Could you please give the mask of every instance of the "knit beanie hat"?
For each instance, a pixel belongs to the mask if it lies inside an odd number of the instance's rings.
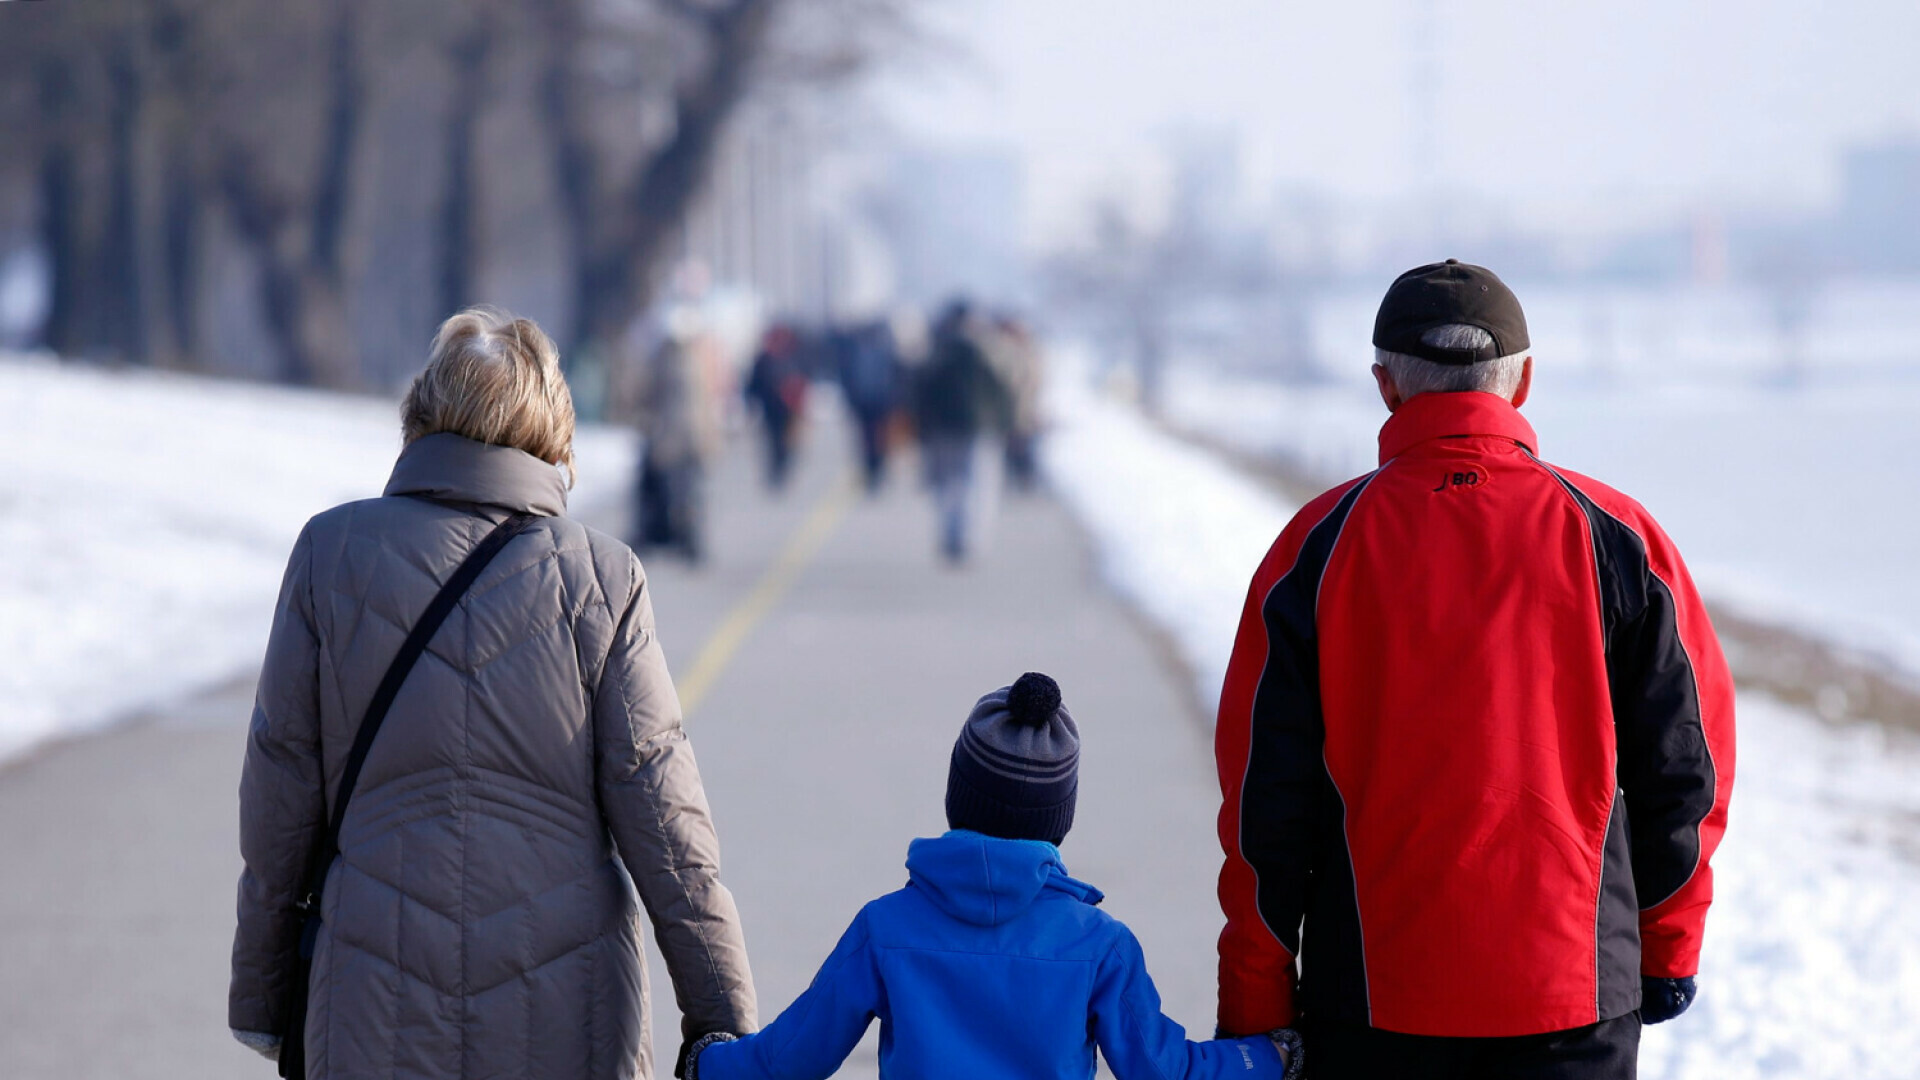
[[[1077,795],[1077,767],[1080,747],[1077,726],[1062,703],[1058,685],[1047,675],[1029,672],[1011,686],[996,690],[978,699],[952,751],[946,806],[949,826],[1002,838],[1040,840],[1060,844],[1072,826]]]

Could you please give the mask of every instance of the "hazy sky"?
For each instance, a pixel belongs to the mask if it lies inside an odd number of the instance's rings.
[[[1835,151],[1852,141],[1920,131],[1920,2],[1794,0],[1530,0],[1339,0],[1309,4],[1264,0],[934,0],[937,19],[972,55],[950,65],[917,63],[885,77],[875,91],[904,130],[918,138],[1012,144],[1027,160],[1032,223],[1047,233],[1092,193],[1138,186],[1171,131],[1196,124],[1239,134],[1248,181],[1257,196],[1284,182],[1315,186],[1360,203],[1401,198],[1426,185],[1469,189],[1536,220],[1550,216],[1615,220],[1694,209],[1816,205],[1833,193]],[[1416,170],[1412,86],[1422,37],[1430,40],[1435,161]],[[1430,36],[1415,33],[1423,7],[1433,12]]]

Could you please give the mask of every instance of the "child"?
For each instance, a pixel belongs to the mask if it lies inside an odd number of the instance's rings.
[[[687,1080],[821,1080],[833,1074],[877,1016],[881,1022],[881,1077],[1091,1078],[1096,1041],[1117,1080],[1296,1079],[1303,1065],[1296,1033],[1198,1043],[1185,1040],[1183,1028],[1163,1015],[1137,940],[1123,924],[1098,910],[1100,891],[1067,875],[1057,847],[1072,825],[1077,791],[1078,733],[1052,678],[1032,672],[978,701],[953,749],[945,804],[951,832],[910,845],[908,886],[866,905],[804,993],[762,1032],[741,1038],[715,1033],[695,1043],[688,1057]]]

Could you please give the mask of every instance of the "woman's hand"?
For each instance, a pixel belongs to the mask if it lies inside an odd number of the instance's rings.
[[[675,1075],[686,1080],[698,1080],[698,1059],[704,1050],[717,1043],[737,1041],[737,1036],[726,1032],[713,1032],[702,1036],[686,1047],[681,1069],[676,1070]]]
[[[230,1029],[235,1039],[248,1048],[258,1053],[269,1060],[278,1061],[282,1042],[280,1035],[270,1033]]]

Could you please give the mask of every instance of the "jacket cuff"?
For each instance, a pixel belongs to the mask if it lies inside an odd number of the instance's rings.
[[[1677,929],[1662,919],[1643,919],[1641,927],[1642,944],[1641,975],[1660,978],[1679,978],[1697,975],[1700,953],[1698,936]]]
[[[281,1035],[264,1032],[230,1029],[231,1033],[238,1042],[269,1060],[278,1060],[282,1042]]]
[[[689,1045],[686,1051],[684,1067],[684,1080],[699,1080],[699,1060],[702,1053],[714,1044],[737,1041],[737,1036],[724,1032],[710,1032]]]

